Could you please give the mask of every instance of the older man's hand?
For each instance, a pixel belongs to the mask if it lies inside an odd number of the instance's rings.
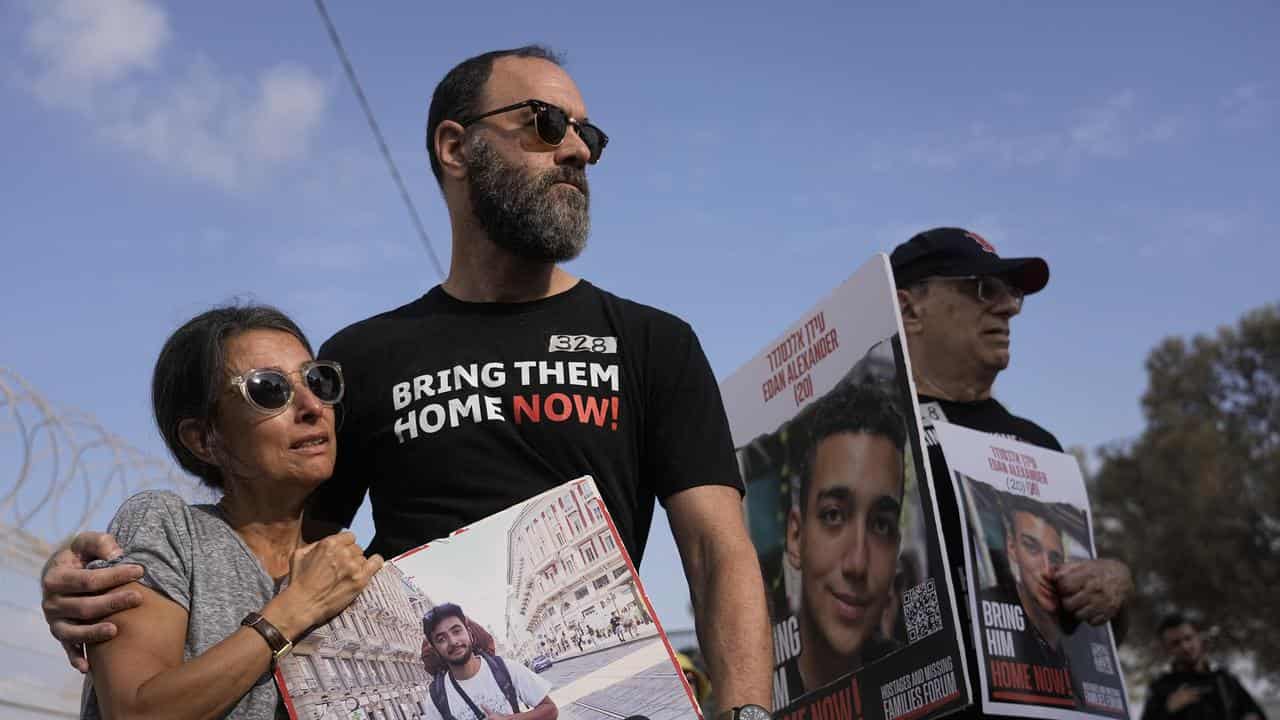
[[[1065,563],[1055,569],[1052,578],[1065,609],[1078,619],[1094,625],[1101,625],[1115,617],[1133,593],[1134,585],[1129,568],[1122,562],[1111,559],[1093,559]]]

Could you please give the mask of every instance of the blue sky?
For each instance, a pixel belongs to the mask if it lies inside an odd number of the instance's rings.
[[[1013,323],[1014,361],[996,391],[1014,410],[1037,419],[1069,445],[1095,446],[1139,433],[1144,354],[1163,336],[1209,331],[1277,298],[1280,89],[1279,10],[1274,3],[1071,3],[1070,10],[1029,3],[642,3],[633,6],[330,1],[332,12],[437,251],[447,263],[449,225],[423,151],[423,122],[432,87],[448,68],[469,54],[538,40],[563,51],[593,118],[612,138],[602,162],[591,169],[594,231],[587,252],[569,269],[616,293],[674,311],[694,324],[719,377],[730,373],[864,261],[925,227],[957,223],[985,235],[1004,255],[1039,254],[1050,260],[1052,280]],[[438,281],[389,178],[311,2],[263,3],[16,1],[0,5],[0,142],[3,146],[0,359],[60,407],[80,408],[148,453],[164,454],[149,417],[148,378],[158,346],[179,322],[212,304],[243,297],[277,304],[298,319],[317,344],[348,323],[415,298]],[[667,579],[678,565],[659,523],[644,570],[660,612],[676,627],[686,624],[682,590]]]

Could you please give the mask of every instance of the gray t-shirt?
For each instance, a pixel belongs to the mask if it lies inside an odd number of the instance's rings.
[[[275,595],[275,585],[251,551],[223,518],[215,505],[188,505],[181,497],[169,491],[144,491],[125,500],[108,527],[125,554],[115,562],[137,564],[145,568],[141,583],[181,605],[189,613],[183,660],[192,660],[238,630],[246,613],[259,610]],[[275,716],[280,699],[272,673],[265,673],[224,717],[248,720],[269,720]],[[82,699],[81,719],[100,719],[92,672],[86,677]],[[263,653],[269,652],[264,642]]]

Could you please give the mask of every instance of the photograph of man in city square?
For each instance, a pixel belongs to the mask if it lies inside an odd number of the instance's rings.
[[[570,720],[642,714],[653,720],[696,719],[695,703],[591,478],[580,478],[389,561],[370,589],[356,604],[299,644],[301,651],[280,663],[294,718],[351,718],[354,707],[364,709],[367,716],[402,720],[456,718],[529,712],[529,718]],[[359,631],[377,636],[368,652],[360,644]],[[395,661],[394,675],[376,664],[384,657]],[[383,617],[392,627],[377,627]]]

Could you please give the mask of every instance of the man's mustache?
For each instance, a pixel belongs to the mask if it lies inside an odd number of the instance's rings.
[[[584,195],[589,197],[589,188],[585,169],[568,166],[561,166],[547,172],[543,179],[544,189],[548,189],[557,183],[566,183],[574,186],[580,190]]]

